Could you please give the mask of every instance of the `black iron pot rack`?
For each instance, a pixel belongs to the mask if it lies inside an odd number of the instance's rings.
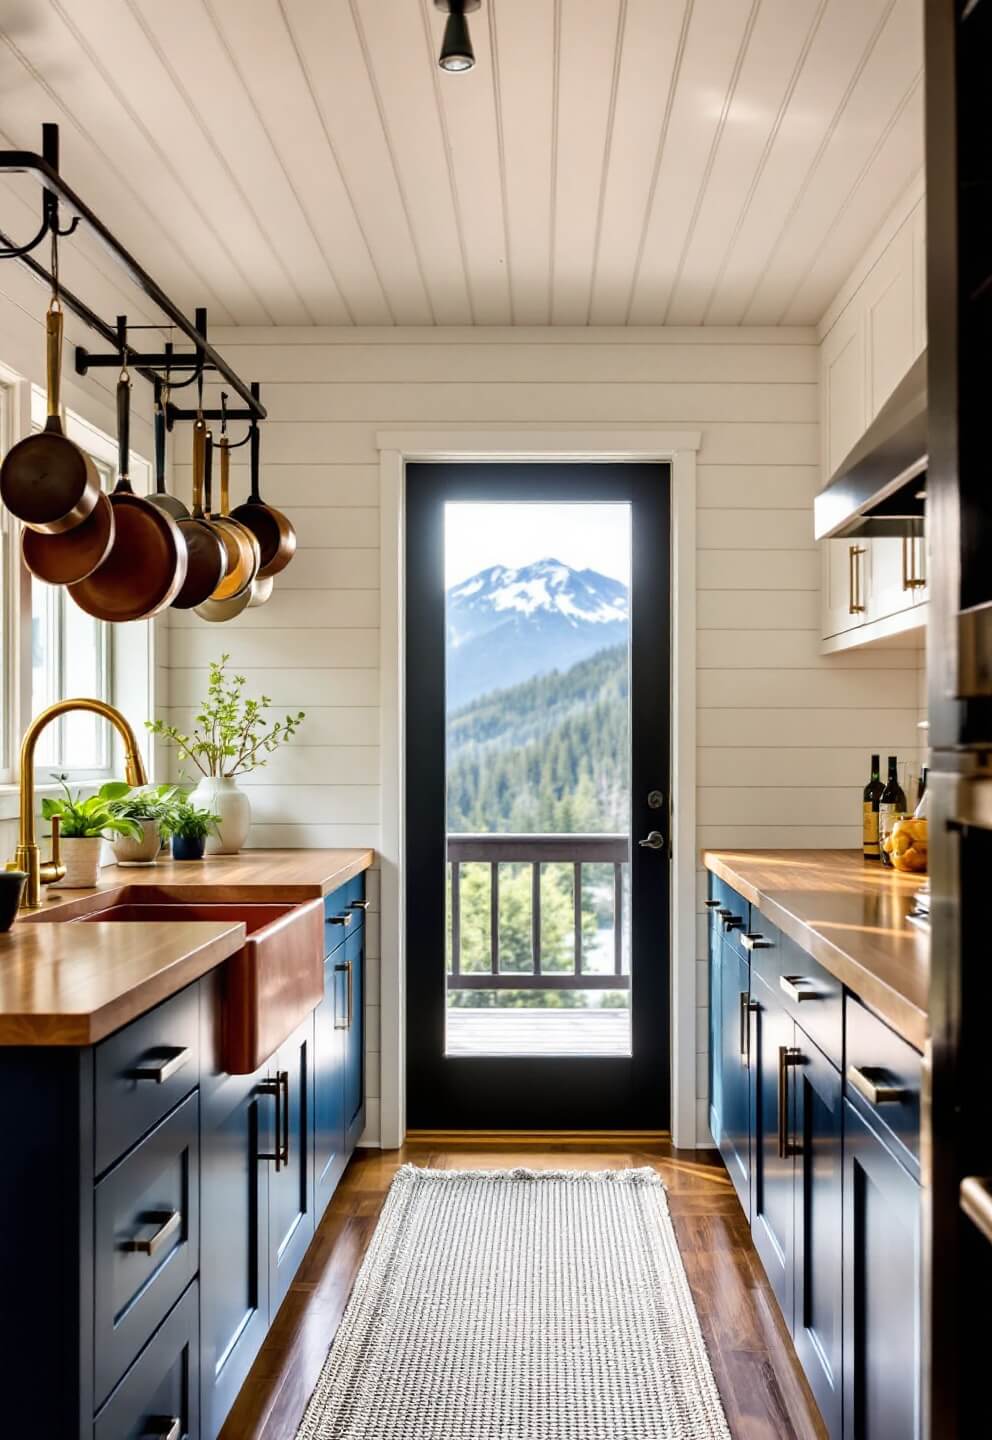
[[[84,347],[76,347],[76,371],[84,376],[91,368],[118,367],[125,363],[151,383],[160,385],[169,377],[172,390],[190,383],[207,371],[215,371],[244,403],[244,409],[226,409],[226,419],[257,421],[268,418],[256,384],[248,385],[207,340],[207,311],[198,308],[192,322],[82,199],[62,179],[59,168],[59,127],[55,124],[42,125],[42,153],[14,150],[0,151],[0,173],[29,173],[43,186],[41,228],[29,242],[18,246],[0,229],[0,258],[15,258],[52,289],[55,277],[31,253],[49,237],[68,237],[83,223],[97,238],[131,280],[169,321],[161,327],[131,327],[179,330],[194,346],[193,352],[175,352],[171,343],[162,352],[142,353],[127,341],[127,317],[119,316],[114,327],[102,320],[86,303],[58,281],[59,299],[114,349],[109,353],[93,354]],[[221,409],[189,410],[167,405],[167,421],[188,420],[201,413],[204,419],[222,419]],[[72,217],[66,229],[60,229],[60,207]],[[170,381],[175,372],[193,371],[185,381]]]

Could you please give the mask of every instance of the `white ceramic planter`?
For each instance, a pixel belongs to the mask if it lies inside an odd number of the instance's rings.
[[[66,867],[66,875],[58,884],[64,889],[93,888],[97,883],[102,845],[102,837],[90,837],[62,838],[61,843],[62,860]]]
[[[149,818],[137,822],[142,829],[142,839],[135,839],[125,836],[116,836],[112,842],[113,853],[118,864],[126,866],[141,866],[154,864],[162,844],[157,822]]]
[[[199,809],[205,809],[220,817],[218,832],[209,834],[206,839],[206,855],[239,853],[247,838],[251,823],[251,810],[248,798],[238,786],[236,779],[203,777],[189,797],[189,802]]]

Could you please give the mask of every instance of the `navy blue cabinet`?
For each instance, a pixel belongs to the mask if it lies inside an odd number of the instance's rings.
[[[757,973],[752,975],[751,1053],[755,1079],[755,1099],[752,1141],[753,1167],[752,1204],[752,1239],[790,1331],[794,1315],[794,1160],[785,1141],[780,1120],[780,1082],[789,1050],[794,1046],[794,1024],[770,987]]]
[[[344,948],[343,996],[339,1013],[342,1018],[345,1049],[344,1073],[346,1148],[350,1153],[360,1137],[365,1125],[365,1076],[364,1009],[365,989],[364,926],[348,936]]]
[[[345,1095],[344,1074],[345,1056],[344,1033],[337,1016],[337,951],[333,951],[325,960],[324,998],[314,1013],[314,1204],[316,1221],[322,1216],[347,1162],[345,1143]]]
[[[921,1312],[920,1223],[920,1186],[848,1100],[844,1102],[844,1433],[847,1440],[910,1440],[920,1434],[920,1320]]]
[[[795,1157],[794,1222],[795,1232],[793,1336],[796,1350],[830,1435],[839,1438],[842,1432],[842,1354],[843,1314],[842,1087],[840,1074],[796,1025],[794,1053],[782,1070],[792,1118],[790,1145]]]
[[[313,1185],[313,1019],[311,1015],[283,1044],[269,1063],[269,1076],[275,1083],[276,1154],[280,1157],[269,1165],[269,1279],[270,1315],[276,1313],[314,1234]]]
[[[720,999],[721,1021],[720,1073],[722,1110],[720,1150],[745,1213],[751,1217],[751,1169],[750,1136],[753,1089],[748,1049],[749,966],[734,947],[720,939],[721,962]]]
[[[920,1056],[761,915],[720,881],[711,884],[710,957],[710,1117],[714,1136],[751,1227],[752,1237],[831,1440],[918,1440],[920,1432],[920,1296],[918,1167]],[[746,915],[745,925],[727,923]]]

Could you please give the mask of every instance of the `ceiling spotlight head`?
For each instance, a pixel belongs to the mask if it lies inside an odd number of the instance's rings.
[[[452,73],[467,71],[474,67],[475,61],[466,15],[480,8],[481,0],[435,0],[436,7],[448,14],[438,63],[441,68]]]

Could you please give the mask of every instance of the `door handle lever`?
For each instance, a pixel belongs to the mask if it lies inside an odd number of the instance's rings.
[[[645,838],[641,839],[638,843],[641,848],[648,848],[652,850],[660,850],[664,848],[665,841],[660,831],[656,830],[652,830]]]

